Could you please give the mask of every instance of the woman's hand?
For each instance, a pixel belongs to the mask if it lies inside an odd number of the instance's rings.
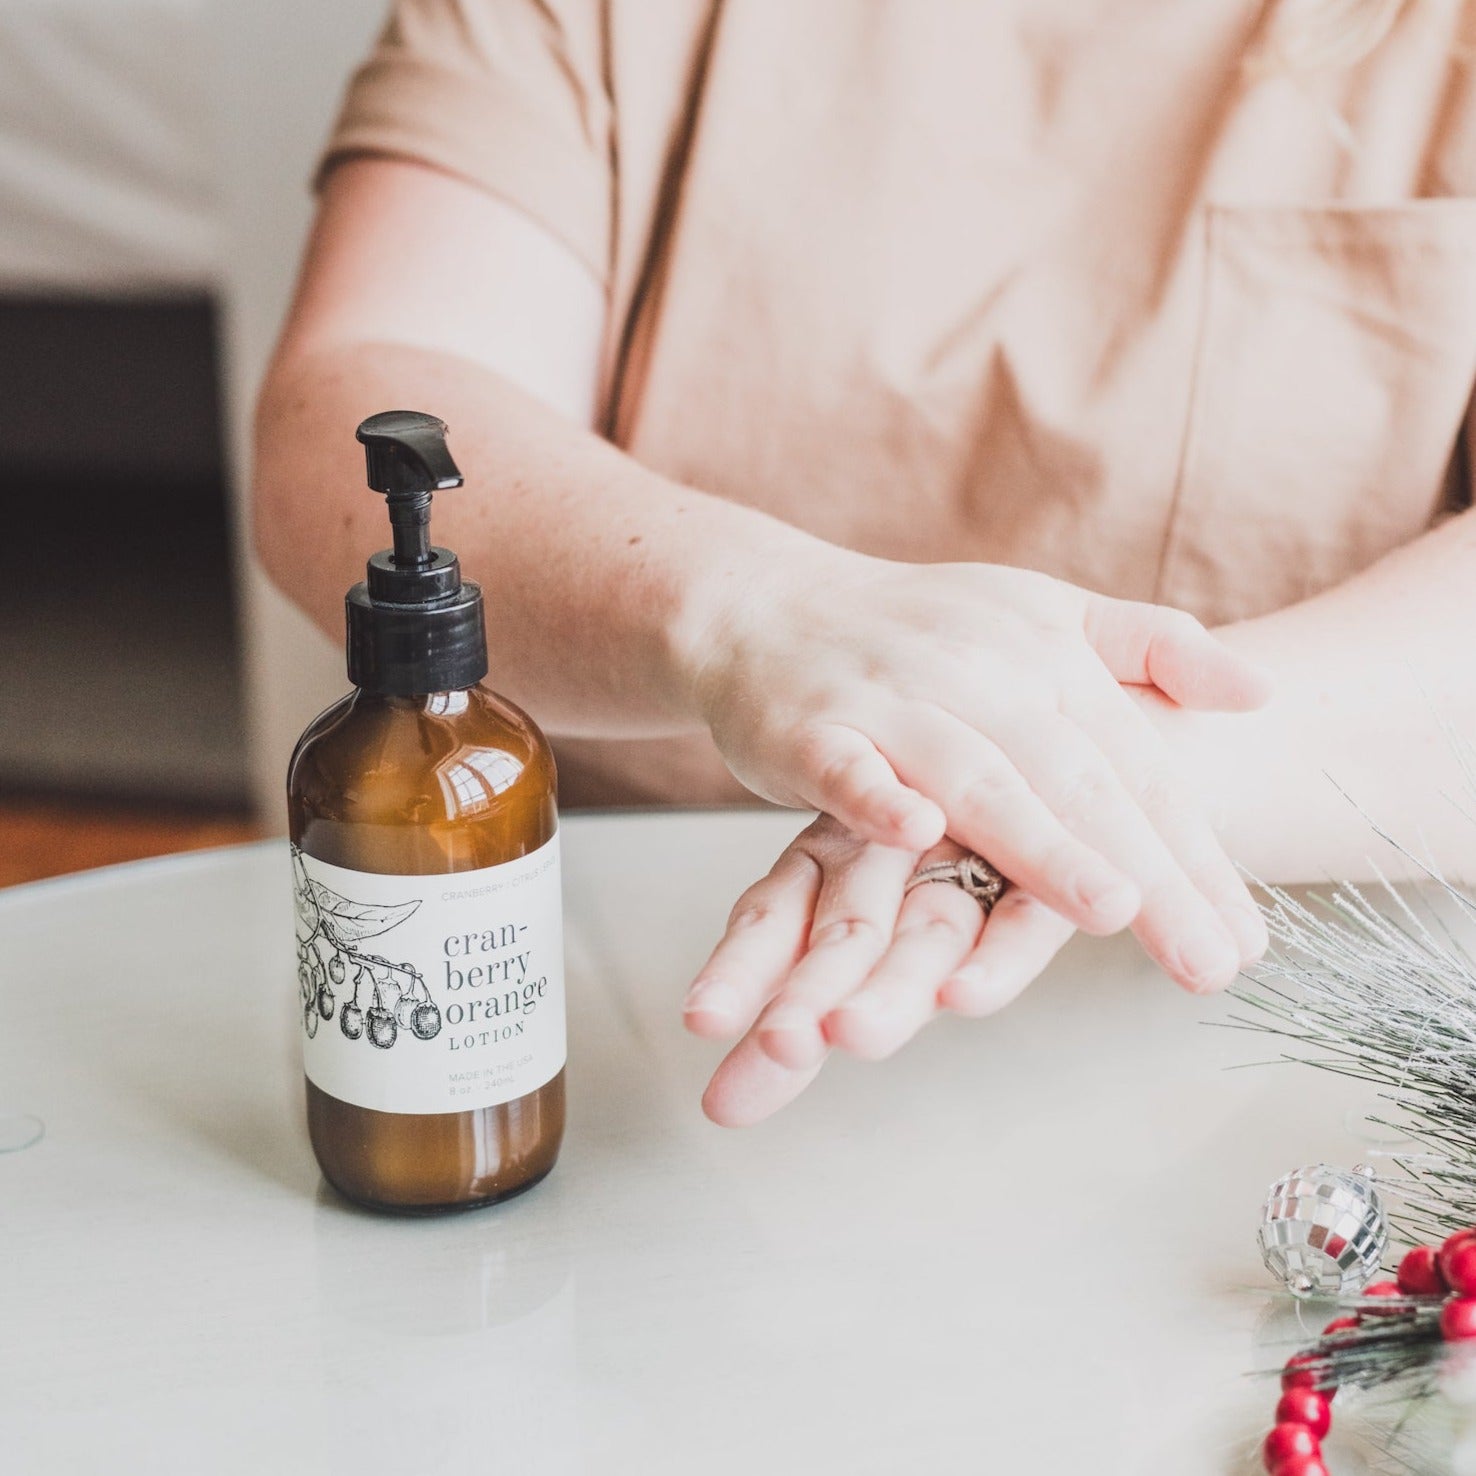
[[[1152,957],[1181,984],[1198,991],[1223,987],[1266,943],[1264,924],[1196,798],[1178,777],[1162,739],[1122,686],[1146,686],[1187,707],[1241,711],[1264,702],[1266,679],[1181,611],[1101,597],[1038,573],[991,565],[905,565],[811,545],[802,564],[780,560],[719,602],[695,657],[697,703],[730,767],[751,789],[780,803],[827,812],[864,840],[917,853],[948,835],[988,859],[1034,901],[1076,928],[1103,935],[1130,925]],[[792,876],[815,863],[796,855],[786,863]]]
[[[724,1127],[753,1124],[792,1100],[817,1074],[831,1045],[873,1061],[894,1053],[941,1009],[975,1017],[992,1013],[1010,1002],[1036,977],[1075,930],[1070,923],[1019,888],[1008,890],[987,919],[979,903],[953,884],[931,883],[903,892],[915,869],[933,859],[955,859],[963,850],[948,840],[922,855],[861,840],[824,815],[792,842],[765,878],[746,891],[733,910],[726,933],[689,992],[684,1018],[690,1031],[709,1038],[742,1038],[718,1068],[703,1098],[706,1114]]]

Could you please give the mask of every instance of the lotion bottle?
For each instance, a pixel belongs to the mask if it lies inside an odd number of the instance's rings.
[[[300,738],[289,767],[288,794],[308,1122],[311,1144],[326,1178],[348,1198],[375,1209],[425,1214],[489,1204],[528,1188],[551,1171],[563,1134],[565,1039],[560,882],[554,761],[546,739],[528,716],[483,685],[488,667],[482,591],[462,576],[456,555],[429,542],[432,493],[462,485],[441,420],[429,415],[394,410],[361,424],[370,487],[386,497],[394,545],[368,559],[366,579],[347,592],[347,667],[354,690],[318,717]]]

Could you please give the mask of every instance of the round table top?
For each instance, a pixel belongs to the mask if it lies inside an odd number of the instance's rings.
[[[1179,993],[1126,940],[1076,940],[1024,999],[994,1020],[939,1022],[887,1064],[834,1059],[804,1097],[766,1124],[736,1133],[709,1124],[697,1104],[718,1049],[682,1032],[679,1000],[740,889],[764,870],[802,821],[786,814],[572,816],[564,824],[571,1117],[560,1165],[534,1192],[485,1211],[429,1221],[377,1217],[345,1204],[323,1185],[304,1133],[287,849],[276,842],[119,867],[0,892],[0,1117],[31,1113],[45,1125],[39,1142],[0,1159],[0,1470],[19,1473],[573,1473],[1212,1473],[1249,1472],[1275,1402],[1274,1383],[1243,1376],[1276,1365],[1308,1331],[1260,1268],[1254,1229],[1267,1184],[1300,1162],[1356,1162],[1361,1087],[1297,1067],[1223,1070],[1277,1053],[1261,1038],[1203,1026],[1228,1006]],[[1338,1473],[1366,1468],[1335,1431]]]

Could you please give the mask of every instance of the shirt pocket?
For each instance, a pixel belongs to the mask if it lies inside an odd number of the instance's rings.
[[[1476,199],[1419,200],[1387,206],[1208,207],[1199,328],[1178,480],[1156,596],[1217,623],[1282,607],[1344,578],[1427,529],[1446,503],[1448,471],[1476,376]]]

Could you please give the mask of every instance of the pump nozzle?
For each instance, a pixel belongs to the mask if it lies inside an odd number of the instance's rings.
[[[392,410],[371,416],[357,428],[357,439],[365,448],[368,486],[385,495],[394,545],[369,557],[365,582],[354,586],[347,595],[349,675],[354,684],[366,690],[397,695],[424,694],[475,685],[487,672],[482,593],[474,583],[462,580],[458,559],[450,550],[430,544],[431,493],[462,485],[463,479],[447,448],[447,424],[432,414]]]
[[[394,542],[394,563],[419,568],[431,561],[428,526],[432,491],[462,486],[463,477],[448,451],[446,423],[435,416],[418,412],[392,411],[374,415],[360,424],[355,435],[365,448],[368,486],[386,495]]]

